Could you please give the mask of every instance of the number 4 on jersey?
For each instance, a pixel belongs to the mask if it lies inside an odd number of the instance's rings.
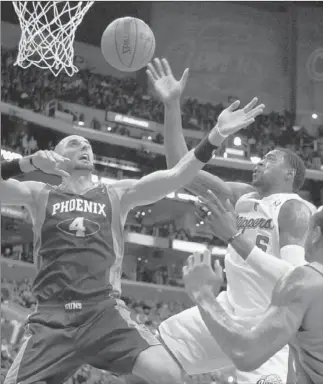
[[[85,237],[86,227],[85,229],[84,222],[84,218],[82,217],[76,217],[69,226],[69,230],[71,231],[75,231],[76,232],[75,235],[77,237]]]

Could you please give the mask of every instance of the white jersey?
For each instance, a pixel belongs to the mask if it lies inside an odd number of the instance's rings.
[[[204,323],[197,305],[169,318],[160,324],[159,330],[161,338],[166,345],[186,372],[190,375],[211,372],[232,364],[219,347]],[[225,260],[225,264],[228,283],[227,291],[221,292],[217,299],[228,312],[248,321],[256,313],[263,312],[269,305],[274,286],[273,281],[266,281],[265,277],[258,274],[229,246]],[[271,257],[280,258],[280,247],[278,218],[281,207],[286,201],[295,199],[304,201],[314,213],[315,208],[295,194],[275,194],[261,199],[257,198],[257,193],[251,193],[241,197],[236,204],[236,211],[239,215],[238,225],[251,240]],[[285,347],[254,372],[244,372],[236,371],[239,384],[246,384],[265,383],[268,377],[278,376],[277,382],[286,384],[288,368],[288,347]]]
[[[268,254],[268,257],[273,257],[280,258],[280,244],[278,219],[280,210],[284,203],[289,200],[298,200],[303,201],[312,208],[313,206],[304,200],[296,194],[291,194],[283,193],[275,194],[259,199],[257,193],[253,192],[243,196],[237,201],[235,209],[238,215],[237,222],[238,229],[242,229],[247,237],[258,247]],[[262,311],[269,306],[273,288],[273,283],[257,273],[249,264],[247,261],[243,260],[231,246],[229,246],[225,258],[225,265],[227,280],[227,290],[228,300],[231,306],[239,313],[249,315]]]

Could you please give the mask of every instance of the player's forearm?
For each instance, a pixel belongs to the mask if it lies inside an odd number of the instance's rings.
[[[252,371],[258,368],[285,345],[288,343],[291,333],[290,329],[296,329],[291,320],[291,315],[282,313],[279,308],[272,307],[266,313],[256,317],[251,317],[242,319],[228,313],[214,297],[205,295],[199,298],[198,306],[200,311],[201,316],[212,336],[214,337],[221,348],[233,362],[236,368],[243,371]]]
[[[203,296],[199,298],[198,307],[202,318],[210,333],[215,339],[223,351],[232,361],[237,368],[243,370],[249,370],[246,362],[247,354],[250,349],[255,343],[248,329],[251,325],[247,327],[240,324],[234,320],[233,315],[228,314],[215,297],[209,296]]]
[[[191,150],[171,169],[168,171],[170,172],[169,183],[172,183],[174,190],[180,189],[190,183],[201,169],[205,166],[206,161],[202,161],[196,157],[195,150]]]
[[[27,156],[19,159],[15,159],[11,161],[10,162],[6,161],[1,162],[1,178],[4,180],[8,180],[9,178],[13,178],[23,173],[28,173],[34,171],[35,169],[31,162],[31,156]]]
[[[197,173],[212,157],[212,152],[214,147],[207,136],[197,147],[186,154],[173,168],[166,170],[158,171],[144,177],[134,184],[134,186],[126,190],[122,198],[122,203],[124,211],[127,212],[135,206],[151,204],[165,197],[170,193],[182,188],[193,180]]]
[[[168,168],[174,167],[186,154],[189,151],[186,144],[182,129],[182,121],[180,104],[180,100],[177,100],[165,106],[165,113],[164,130],[165,128],[164,140],[166,159]]]
[[[182,121],[180,105],[180,101],[179,100],[165,106],[165,150],[167,163],[167,167],[170,168],[174,167],[186,154],[188,150],[183,133],[182,126]],[[227,184],[221,179],[216,176],[201,170],[191,183],[186,186],[185,189],[190,192],[197,195],[204,195],[209,188],[215,193],[231,198],[232,193]],[[222,143],[223,138],[219,137],[218,143],[219,147]]]
[[[235,238],[231,245],[239,255],[241,257],[256,271],[265,278],[271,280],[275,284],[280,277],[290,270],[293,266],[287,262],[267,253],[263,251],[258,247],[244,234],[243,234]]]

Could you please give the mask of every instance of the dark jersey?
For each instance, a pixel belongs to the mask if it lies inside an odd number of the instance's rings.
[[[315,261],[305,266],[305,268],[311,268],[317,272],[313,275],[311,280],[306,283],[309,287],[308,292],[312,300],[311,305],[308,309],[303,320],[302,325],[298,332],[290,343],[290,346],[295,358],[297,377],[297,384],[323,384],[323,294],[323,266]],[[304,283],[304,289],[306,286]]]
[[[123,228],[120,215],[120,200],[114,188],[100,184],[82,195],[66,192],[60,186],[56,187],[46,185],[37,197],[37,208],[33,213],[34,245],[34,251],[38,264],[38,272],[33,285],[33,292],[38,301],[57,300],[79,300],[102,294],[114,297],[120,295],[121,268],[124,249],[123,236]]]

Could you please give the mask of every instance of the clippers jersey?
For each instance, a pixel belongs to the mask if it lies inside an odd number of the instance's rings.
[[[312,300],[311,305],[308,309],[304,317],[301,327],[298,332],[293,338],[289,344],[294,355],[296,364],[297,380],[297,384],[319,384],[323,383],[323,324],[322,320],[323,316],[323,302],[322,298],[323,286],[323,266],[315,261],[305,266],[305,268],[310,268],[317,272],[317,279],[313,278],[311,282],[304,283],[304,289],[306,289],[306,283],[313,288],[308,290],[308,294],[311,295]]]
[[[33,293],[39,302],[66,299],[79,300],[102,294],[113,297],[120,296],[121,270],[124,249],[123,236],[123,227],[120,216],[120,200],[115,190],[110,186],[99,184],[81,195],[65,191],[59,186],[45,185],[37,197],[37,207],[32,211],[34,236],[34,255],[38,261],[37,266],[38,272],[33,285]]]
[[[307,204],[312,211],[313,206],[301,198],[296,194],[275,194],[259,199],[257,193],[252,192],[243,196],[237,201],[235,209],[238,215],[237,222],[238,229],[243,230],[245,235],[257,246],[271,257],[280,258],[280,244],[278,219],[280,210],[284,203],[290,200],[300,200]],[[227,281],[227,290],[228,300],[230,304],[236,311],[246,315],[261,312],[269,306],[273,289],[272,281],[266,281],[265,277],[260,275],[249,265],[247,261],[243,260],[231,246],[229,245],[225,259],[225,265]],[[277,280],[281,277],[277,275]]]

